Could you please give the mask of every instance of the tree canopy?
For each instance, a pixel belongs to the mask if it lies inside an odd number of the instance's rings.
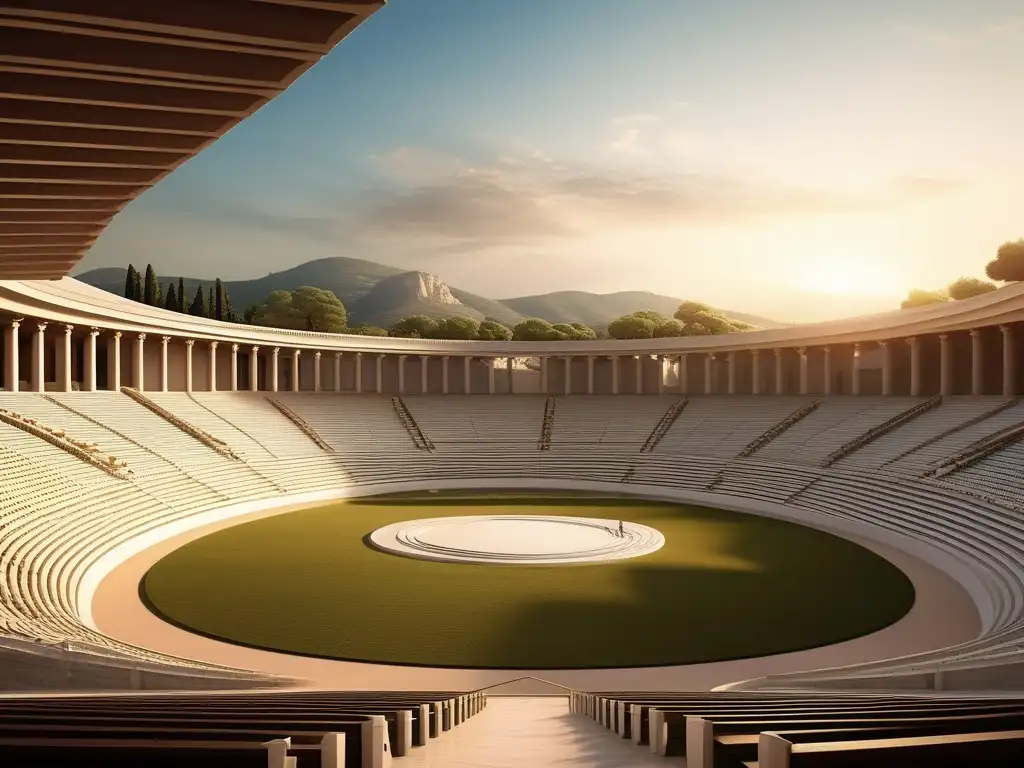
[[[981,295],[997,290],[997,286],[991,282],[971,277],[962,277],[949,285],[948,289],[948,293],[951,299],[956,300],[961,300]]]
[[[354,335],[371,336],[383,337],[388,335],[387,329],[363,323],[352,326],[343,332]]]
[[[513,340],[518,341],[547,341],[555,339],[557,333],[551,323],[545,320],[537,318],[529,318],[515,325],[513,329]]]
[[[414,315],[401,319],[390,327],[390,335],[394,337],[407,338],[435,338],[438,328],[438,323],[434,318],[424,315]]]
[[[986,274],[990,279],[1003,282],[1011,282],[1024,281],[1024,238],[1019,240],[1006,242],[998,248],[996,258],[986,265]]]
[[[508,341],[512,339],[513,334],[512,330],[503,324],[494,320],[486,319],[479,326],[477,338],[481,340],[494,341]]]
[[[292,291],[282,290],[272,292],[265,301],[253,308],[253,320],[257,325],[298,330],[332,333],[346,332],[347,312],[343,304],[333,292],[310,286],[304,286]]]
[[[452,340],[472,340],[477,338],[479,327],[479,322],[472,318],[463,316],[447,316],[437,321],[437,338]]]
[[[615,339],[640,339],[653,338],[657,327],[656,323],[648,317],[642,316],[639,312],[617,318],[610,323],[607,329],[610,336]]]
[[[909,291],[908,296],[901,304],[901,308],[906,309],[929,305],[931,304],[942,303],[949,301],[949,296],[943,292],[918,289],[913,289]]]

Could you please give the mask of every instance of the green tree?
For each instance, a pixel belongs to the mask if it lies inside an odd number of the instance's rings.
[[[347,312],[343,304],[333,292],[309,286],[304,286],[292,291],[281,290],[272,292],[263,303],[252,308],[255,324],[271,327],[331,333],[341,333],[346,331]]]
[[[133,281],[132,286],[132,298],[134,301],[141,302],[143,301],[144,293],[142,277],[142,274],[135,270],[132,276]]]
[[[183,278],[179,276],[177,295],[179,303],[178,310],[179,312],[184,313],[188,310],[186,305],[187,299],[187,295]]]
[[[422,314],[405,317],[392,325],[389,332],[391,336],[403,338],[437,338],[438,323],[434,318]]]
[[[135,300],[135,287],[136,271],[133,265],[129,264],[127,269],[125,278],[124,295],[125,299]]]
[[[513,339],[517,341],[546,341],[556,339],[557,333],[550,322],[537,318],[531,318],[520,322],[513,327]]]
[[[388,335],[388,331],[386,329],[363,323],[351,327],[346,330],[345,333],[356,335],[369,336],[376,336],[383,337]]]
[[[1019,240],[1006,242],[998,248],[996,258],[986,265],[986,274],[990,279],[1002,282],[1013,282],[1024,281],[1024,238]]]
[[[598,339],[596,331],[592,328],[582,323],[572,323],[571,326],[576,332],[576,340],[594,340]]]
[[[207,313],[206,298],[202,286],[197,286],[195,294],[190,306],[188,314],[195,317],[206,317]]]
[[[940,291],[934,291],[919,289],[913,289],[909,291],[908,296],[901,304],[902,309],[914,308],[939,303],[943,303],[949,301],[949,297]]]
[[[743,330],[749,330],[751,326],[733,321],[702,302],[690,301],[684,301],[674,314],[674,319],[682,323],[682,331],[679,335],[685,336],[702,335],[710,335],[737,332]]]
[[[666,319],[664,322],[656,326],[654,334],[655,338],[660,338],[679,337],[684,335],[684,326],[678,319]]]
[[[997,290],[997,286],[991,282],[971,277],[962,277],[949,285],[948,289],[948,293],[951,299],[956,300],[961,300],[981,295]]]
[[[173,283],[169,285],[166,295],[165,302],[165,309],[173,311],[179,311],[180,304],[177,297]]]
[[[614,339],[637,339],[652,338],[657,327],[651,319],[635,314],[630,314],[614,319],[608,326],[608,333]]]
[[[471,340],[476,338],[479,330],[479,322],[472,318],[463,316],[450,316],[439,319],[437,326],[437,338],[452,340]]]
[[[224,287],[220,278],[215,278],[214,296],[213,319],[220,321],[225,319],[224,310]]]
[[[145,272],[143,292],[143,303],[151,306],[155,306],[157,302],[158,286],[157,278],[154,270],[151,264],[147,264]]]
[[[488,319],[484,321],[480,324],[477,335],[478,340],[495,341],[508,341],[512,339],[513,333],[511,329],[497,321]]]
[[[207,312],[206,317],[213,320],[215,301],[214,290],[213,286],[209,286],[207,291],[206,312]]]

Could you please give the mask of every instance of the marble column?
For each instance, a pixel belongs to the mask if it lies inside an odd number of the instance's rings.
[[[761,394],[761,380],[760,359],[759,350],[755,349],[751,351],[751,388],[752,394],[757,395]]]
[[[780,347],[773,349],[775,361],[774,377],[775,381],[775,394],[780,395],[785,394],[785,381],[783,365],[784,361],[783,356],[783,351]]]
[[[984,374],[984,369],[983,346],[981,334],[979,330],[975,329],[970,331],[972,347],[971,390],[973,396],[982,395],[984,382],[983,378]]]
[[[279,385],[279,367],[280,347],[272,347],[270,379],[268,389],[272,392],[277,392]]]
[[[488,370],[488,394],[492,395],[496,393],[496,382],[495,359],[491,358],[488,363],[487,372]]]
[[[635,357],[635,375],[634,390],[636,394],[644,394],[644,387],[643,372],[645,356],[638,356]]]
[[[193,339],[186,339],[185,344],[186,348],[185,353],[185,391],[191,393],[193,390],[193,348],[195,343]]]
[[[587,355],[587,394],[592,395],[594,394],[595,385],[594,372],[594,367],[595,355]]]
[[[321,370],[322,352],[318,350],[314,352],[314,392],[322,392],[322,368]]]
[[[61,391],[66,392],[72,392],[72,341],[73,325],[65,324],[62,342],[59,370],[59,379]]]
[[[300,360],[301,350],[297,349],[292,350],[290,382],[290,388],[292,392],[300,392],[300,374],[301,364]]]
[[[905,340],[909,347],[910,359],[910,396],[917,397],[921,395],[921,358],[920,354],[921,350],[919,342],[916,337],[910,337]]]
[[[429,357],[425,355],[420,355],[420,390],[421,394],[426,394],[429,390],[429,382],[428,378],[429,366]]]
[[[800,347],[796,350],[799,357],[799,394],[803,396],[807,395],[809,391],[809,369],[808,352],[806,347]]]
[[[832,394],[832,371],[831,346],[825,346],[822,348],[823,354],[823,391],[826,396]]]
[[[100,332],[98,328],[92,327],[85,342],[83,368],[83,387],[85,391],[92,392],[97,391],[97,339]]]
[[[120,391],[121,387],[121,347],[120,343],[123,332],[116,331],[108,341],[108,385],[111,390],[116,391]]]
[[[442,356],[442,394],[446,395],[449,394],[449,356]]]
[[[947,334],[939,334],[940,350],[940,393],[943,397],[952,395],[951,360],[949,338]]]
[[[259,346],[252,346],[249,362],[250,368],[249,387],[250,391],[255,392],[259,389],[258,375],[259,367],[258,362]]]
[[[571,381],[572,365],[572,357],[566,356],[564,359],[564,394],[568,395],[572,394],[572,385]]]
[[[144,392],[145,387],[144,376],[144,343],[147,335],[143,333],[136,336],[135,346],[133,360],[133,386],[140,392]]]
[[[335,392],[339,394],[342,390],[341,372],[342,352],[334,352],[334,379],[333,383]]]
[[[882,358],[882,396],[891,396],[893,387],[892,374],[892,358],[891,349],[887,341],[883,340],[878,342]]]
[[[45,332],[48,324],[45,322],[39,322],[33,338],[33,343],[31,355],[32,365],[31,382],[31,390],[37,392],[45,392]]]
[[[357,352],[355,355],[354,368],[355,366],[355,385],[354,389],[357,394],[362,393],[362,367],[363,353]]]
[[[508,379],[508,389],[509,393],[514,393],[514,378],[513,374],[514,368],[514,357],[510,356],[506,360],[506,367]]]
[[[618,395],[620,390],[619,383],[619,356],[614,355],[609,357],[611,366],[612,380],[612,395]]]
[[[219,341],[210,341],[208,346],[209,352],[208,377],[208,391],[213,392],[217,392],[217,352],[219,345]]]
[[[471,372],[472,356],[465,356],[463,359],[463,394],[472,394],[471,377]]]
[[[731,351],[727,353],[727,391],[729,395],[736,395],[736,351]]]
[[[375,390],[377,394],[381,394],[383,391],[383,363],[385,356],[384,354],[377,354],[375,362]]]
[[[658,380],[657,383],[657,391],[658,395],[663,395],[665,392],[665,369],[666,357],[659,355],[654,357],[657,361]]]
[[[161,379],[160,392],[169,392],[169,370],[168,347],[171,337],[166,335],[160,336],[161,342],[161,358],[160,373]]]
[[[1012,397],[1016,395],[1017,383],[1015,341],[1012,327],[1008,325],[999,325],[1002,336],[1003,370],[1002,392],[1004,397]]]
[[[548,386],[549,380],[548,365],[549,367],[548,357],[544,356],[540,358],[540,371],[541,385],[540,383],[541,392],[546,395],[548,394]]]
[[[851,393],[856,396],[861,394],[861,350],[860,343],[854,343],[853,348],[854,348],[852,364],[851,389]]]
[[[710,352],[705,354],[704,363],[704,394],[709,395],[714,393],[714,370],[715,354]]]
[[[399,395],[405,394],[405,365],[406,355],[399,355],[397,359],[398,375],[398,391]]]
[[[238,392],[238,358],[239,344],[233,343],[231,347],[231,364],[230,387],[231,392]]]
[[[686,353],[680,353],[678,364],[679,393],[685,395],[689,395],[689,386],[688,365],[689,355]]]
[[[11,321],[6,330],[5,351],[4,389],[9,392],[18,392],[20,387],[19,352],[19,330],[22,320],[18,318]]]

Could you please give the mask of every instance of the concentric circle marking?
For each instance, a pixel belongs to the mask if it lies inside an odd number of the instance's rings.
[[[438,561],[522,565],[591,563],[635,558],[655,552],[665,544],[664,536],[654,528],[630,522],[613,520],[575,517],[523,515],[488,515],[482,516],[447,517],[405,521],[380,528],[369,535],[369,542],[376,548],[396,555]]]

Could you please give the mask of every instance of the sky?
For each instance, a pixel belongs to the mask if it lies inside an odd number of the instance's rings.
[[[329,256],[349,256],[436,274],[451,285],[496,299],[561,290],[647,290],[796,323],[895,308],[910,287],[940,288],[961,275],[979,276],[1001,242],[1024,236],[1024,7],[1019,0],[628,0],[392,0],[275,100],[130,204],[113,222],[76,270],[152,262],[159,274],[244,280]]]

